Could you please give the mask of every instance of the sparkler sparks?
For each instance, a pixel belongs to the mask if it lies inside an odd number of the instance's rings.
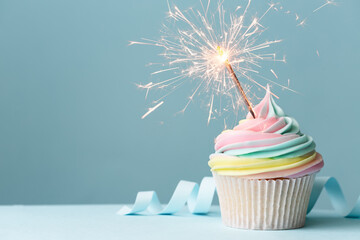
[[[169,7],[168,17],[176,24],[175,28],[164,24],[164,35],[158,40],[144,39],[140,42],[130,42],[130,45],[136,44],[151,45],[163,48],[164,51],[162,55],[166,60],[166,64],[161,64],[161,69],[152,73],[152,75],[171,72],[174,76],[160,82],[137,86],[147,90],[146,97],[151,89],[161,89],[167,91],[165,95],[154,101],[155,106],[142,116],[143,119],[156,109],[162,105],[164,98],[188,80],[196,84],[182,112],[184,112],[196,95],[205,93],[210,96],[208,122],[209,123],[215,113],[220,115],[224,111],[228,111],[228,105],[236,112],[245,105],[251,110],[251,105],[245,94],[249,92],[250,85],[255,85],[264,89],[266,88],[255,80],[253,75],[260,76],[259,70],[262,66],[262,61],[277,61],[284,62],[284,58],[278,60],[275,53],[264,52],[272,45],[280,42],[282,40],[260,41],[261,34],[266,30],[261,21],[276,5],[272,3],[260,17],[250,17],[248,11],[252,0],[247,1],[245,6],[238,6],[233,13],[227,14],[222,2],[216,3],[216,12],[210,13],[212,4],[209,0],[206,5],[201,2],[202,10],[190,9],[182,12],[177,6]],[[271,69],[272,74],[277,78],[275,72]],[[239,75],[240,82],[236,76],[235,71]],[[219,106],[215,107],[217,101]]]
[[[147,116],[154,111],[164,103],[164,101],[159,102],[158,104],[153,107],[148,109],[148,113],[147,111],[141,118],[143,119]]]
[[[328,5],[336,5],[336,3],[334,1],[330,0],[326,0],[326,2],[322,5],[314,10],[312,11],[315,12],[319,10]]]

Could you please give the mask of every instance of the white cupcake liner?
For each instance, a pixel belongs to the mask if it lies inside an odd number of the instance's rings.
[[[222,220],[225,225],[230,227],[248,229],[274,230],[300,228],[304,226],[307,208],[312,188],[314,182],[315,174],[313,174],[297,178],[287,179],[270,179],[266,180],[262,179],[248,179],[237,176],[229,176],[219,175],[213,172],[220,204]]]

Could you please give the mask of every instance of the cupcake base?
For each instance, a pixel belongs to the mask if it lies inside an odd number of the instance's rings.
[[[314,182],[315,174],[307,175],[302,177],[287,179],[249,179],[238,176],[231,176],[219,175],[213,172],[220,204],[221,214],[223,223],[227,226],[235,228],[267,230],[275,230],[299,228],[304,226],[307,208],[312,188]]]

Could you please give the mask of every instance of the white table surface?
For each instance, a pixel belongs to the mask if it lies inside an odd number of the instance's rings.
[[[7,240],[55,240],[59,239],[74,240],[84,239],[88,240],[97,239],[105,240],[120,239],[189,239],[219,239],[264,239],[268,240],[275,239],[284,239],[288,240],[297,239],[344,239],[360,239],[360,219],[343,218],[335,215],[330,211],[314,211],[307,218],[305,228],[292,230],[274,231],[245,230],[228,228],[222,224],[218,207],[214,206],[208,215],[193,215],[185,211],[175,215],[145,216],[120,216],[115,213],[122,205],[43,205],[38,206],[0,206],[0,240]]]

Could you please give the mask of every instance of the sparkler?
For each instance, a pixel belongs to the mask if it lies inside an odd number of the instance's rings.
[[[226,14],[222,2],[217,3],[215,12],[210,13],[211,5],[210,0],[205,4],[200,0],[202,10],[190,9],[182,12],[177,6],[169,7],[169,19],[174,21],[177,26],[164,25],[163,36],[158,40],[143,39],[139,42],[130,42],[130,45],[135,44],[152,45],[165,49],[162,55],[167,61],[161,64],[152,63],[151,66],[161,66],[152,75],[162,74],[171,72],[175,75],[162,81],[138,86],[147,90],[146,97],[151,89],[167,90],[166,94],[154,101],[155,106],[150,108],[148,112],[143,115],[143,119],[164,103],[164,98],[188,80],[197,83],[182,112],[186,109],[196,94],[205,93],[210,95],[208,124],[215,112],[221,115],[221,111],[228,111],[228,105],[236,112],[243,102],[246,105],[252,116],[256,117],[246,93],[249,89],[249,83],[254,84],[264,89],[266,88],[255,80],[253,75],[287,88],[261,75],[259,71],[262,67],[262,61],[278,61],[285,62],[284,58],[278,59],[275,53],[263,52],[273,44],[278,43],[282,40],[260,41],[260,36],[266,29],[260,22],[270,10],[275,8],[276,4],[270,4],[266,11],[259,17],[248,16],[248,11],[252,0],[246,1],[244,6],[238,6],[232,14]],[[219,97],[217,109],[214,97]],[[227,97],[229,104],[224,103],[223,97]],[[271,69],[272,74],[277,77],[276,73]],[[243,80],[248,81],[247,85]]]

